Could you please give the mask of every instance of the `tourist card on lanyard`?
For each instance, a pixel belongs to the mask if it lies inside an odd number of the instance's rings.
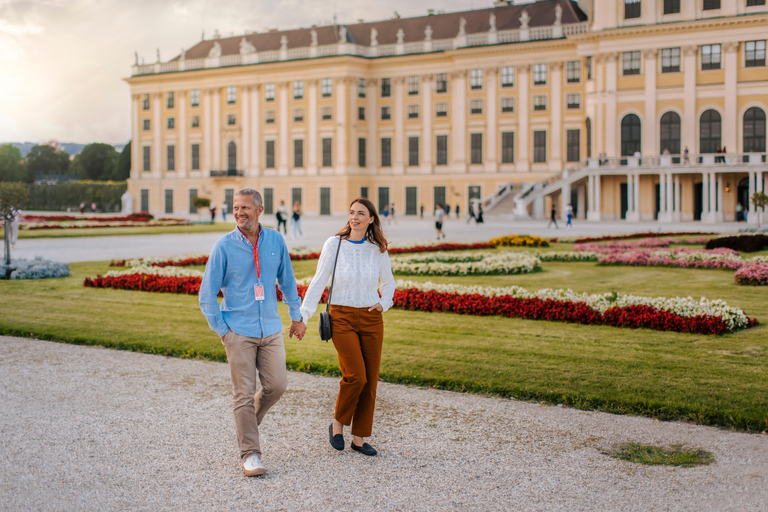
[[[265,298],[264,290],[263,286],[260,281],[260,266],[258,250],[258,238],[256,246],[252,244],[254,261],[257,275],[257,283],[254,287],[254,297],[256,301],[263,301]]]

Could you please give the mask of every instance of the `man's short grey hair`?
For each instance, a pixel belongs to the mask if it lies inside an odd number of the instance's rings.
[[[257,208],[263,204],[262,198],[260,193],[256,190],[252,188],[244,188],[237,191],[235,195],[244,195],[251,196],[255,206]]]

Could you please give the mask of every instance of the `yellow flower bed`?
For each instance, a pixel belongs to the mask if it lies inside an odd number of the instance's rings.
[[[548,247],[549,245],[546,239],[534,236],[529,236],[525,235],[521,236],[517,235],[509,235],[501,237],[493,238],[489,242],[497,246],[511,246],[534,247]]]

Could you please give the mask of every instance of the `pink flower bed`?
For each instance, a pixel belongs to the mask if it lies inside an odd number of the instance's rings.
[[[762,262],[744,264],[735,274],[735,282],[740,285],[759,286],[764,286],[768,285],[768,263]]]
[[[744,264],[742,260],[730,259],[725,258],[721,259],[714,259],[692,260],[681,258],[676,258],[669,255],[654,255],[653,251],[643,250],[636,250],[628,252],[615,252],[607,254],[598,261],[598,264],[609,265],[652,266],[662,266],[686,268],[724,269],[735,270],[741,268]]]

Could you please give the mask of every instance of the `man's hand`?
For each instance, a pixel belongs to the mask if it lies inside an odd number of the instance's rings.
[[[383,308],[381,304],[379,303],[376,304],[368,309],[369,313],[371,311],[377,310],[375,311],[383,312]]]
[[[301,321],[292,321],[289,328],[289,338],[292,338],[295,333],[298,340],[302,340],[305,334],[306,330],[306,325]]]

